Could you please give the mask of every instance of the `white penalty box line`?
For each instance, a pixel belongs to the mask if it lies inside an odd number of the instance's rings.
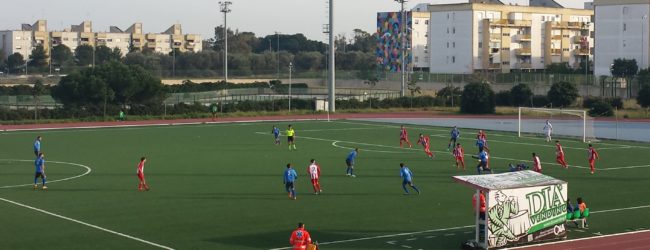
[[[403,148],[394,146],[390,146],[378,144],[366,143],[350,141],[339,140],[324,138],[311,137],[301,136],[297,136],[297,138],[307,139],[314,140],[331,142],[338,143],[345,143],[359,145],[381,147],[402,150],[414,150],[418,151],[421,149],[413,148]],[[645,168],[650,167],[650,165],[640,165],[636,166],[628,166],[605,168],[599,168],[598,171],[607,171],[627,169]],[[504,160],[512,161],[525,162],[531,163],[533,161],[529,160],[517,159],[504,157],[490,156],[490,158]],[[584,169],[589,169],[589,167],[574,165],[569,165],[570,167]],[[560,166],[559,164],[554,162],[542,162],[543,164]],[[434,152],[444,154],[450,152],[446,151],[432,150]],[[260,132],[255,132],[256,134],[263,135],[268,135],[268,133]],[[337,144],[332,146],[337,147]],[[385,152],[378,152],[381,153],[387,153]],[[438,134],[433,136],[439,136]],[[467,155],[472,155],[470,154],[464,154]],[[368,151],[373,151],[372,149]]]
[[[95,225],[78,220],[67,217],[41,209],[37,208],[24,204],[10,200],[2,198],[0,200],[11,204],[25,208],[38,212],[59,218],[65,220],[79,224],[99,230],[113,234],[119,236],[133,240],[138,241],[145,244],[163,249],[174,250],[173,248],[156,243],[149,241],[136,237],[108,229]]]

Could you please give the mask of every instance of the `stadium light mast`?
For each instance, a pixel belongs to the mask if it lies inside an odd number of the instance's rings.
[[[401,4],[401,23],[400,36],[401,42],[400,46],[401,54],[401,89],[400,94],[403,98],[405,95],[406,72],[405,54],[407,50],[406,47],[407,40],[406,37],[407,34],[405,5],[408,0],[394,0]]]
[[[328,85],[329,89],[328,102],[328,112],[335,112],[335,67],[335,47],[334,40],[335,42],[334,33],[335,35],[334,26],[334,0],[329,0],[329,23],[327,31],[329,35],[329,58]]]
[[[226,83],[228,80],[228,42],[227,13],[231,12],[231,10],[229,7],[232,3],[231,1],[227,1],[223,2],[219,2],[220,8],[221,6],[220,12],[224,13],[224,48],[225,55],[224,56],[224,79]]]

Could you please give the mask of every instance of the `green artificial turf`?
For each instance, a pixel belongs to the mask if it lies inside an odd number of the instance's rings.
[[[270,132],[273,125],[278,125],[283,131],[290,122],[255,123],[40,131],[5,132],[0,137],[0,187],[32,183],[34,170],[32,143],[37,134],[43,136],[42,149],[46,156],[47,175],[50,181],[81,175],[87,171],[84,167],[51,161],[81,164],[93,169],[89,174],[70,180],[50,183],[48,191],[32,190],[31,185],[0,189],[0,210],[2,214],[0,233],[2,249],[155,249],[159,247],[126,236],[177,249],[265,249],[287,247],[289,235],[298,222],[304,222],[314,238],[323,244],[320,249],[395,249],[407,246],[417,249],[453,249],[474,235],[471,226],[474,221],[471,205],[472,190],[451,180],[451,175],[476,174],[474,158],[466,157],[468,168],[465,172],[455,170],[451,154],[446,151],[449,128],[410,126],[411,142],[415,144],[417,133],[431,134],[435,160],[428,159],[419,145],[399,149],[399,125],[355,121],[309,121],[292,123],[296,129],[298,151],[288,151],[284,136],[281,147],[274,145]],[[636,230],[650,225],[650,202],[647,198],[650,173],[649,167],[614,169],[622,167],[647,165],[648,144],[606,141],[594,143],[597,149],[602,148],[595,175],[589,174],[589,169],[575,167],[565,170],[555,164],[554,146],[540,138],[517,138],[512,133],[487,131],[491,153],[490,166],[497,172],[505,172],[507,164],[531,159],[531,152],[539,153],[545,173],[568,182],[572,204],[578,196],[582,196],[592,211],[589,230],[570,229],[569,237],[574,238]],[[587,166],[586,145],[579,141],[562,139],[569,165]],[[282,174],[288,162],[293,163],[299,175],[297,183],[298,200],[289,200],[282,185]],[[405,162],[414,173],[414,182],[422,191],[421,195],[402,195],[399,162]],[[321,165],[323,194],[314,196],[305,170],[313,157]],[[151,191],[139,192],[137,188],[136,166],[141,156],[148,156],[145,172]],[[354,146],[361,149],[356,166],[356,179],[345,176],[345,157]],[[468,154],[475,153],[473,136],[477,131],[461,128],[463,135],[461,141]],[[7,202],[12,201],[123,234],[119,235]],[[636,209],[606,211],[644,206]]]

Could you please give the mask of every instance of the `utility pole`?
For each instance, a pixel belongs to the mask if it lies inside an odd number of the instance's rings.
[[[293,65],[291,61],[289,64],[289,98],[288,102],[289,112],[291,112],[291,108],[292,90],[292,75]]]
[[[276,48],[276,66],[277,80],[280,80],[280,41],[279,34],[281,33],[276,31],[275,33],[277,41]]]
[[[328,106],[329,112],[335,112],[335,104],[336,97],[335,89],[336,91],[335,84],[335,43],[334,45],[335,40],[334,33],[335,35],[334,22],[334,0],[329,0],[329,26],[327,31],[329,32],[329,74],[328,78],[329,82],[329,86]]]
[[[407,42],[407,37],[406,39],[407,33],[406,27],[407,25],[406,20],[405,3],[409,0],[394,0],[400,3],[401,7],[400,36],[401,41],[400,45],[401,55],[401,89],[400,94],[403,98],[405,96],[406,74],[406,54],[405,56],[407,50],[406,46]]]
[[[227,82],[228,80],[228,36],[227,17],[227,13],[231,12],[231,9],[228,7],[233,3],[229,1],[221,2],[220,0],[219,4],[220,4],[221,8],[220,12],[224,13],[224,66],[224,81]]]

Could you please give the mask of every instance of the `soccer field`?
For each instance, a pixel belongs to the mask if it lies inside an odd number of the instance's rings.
[[[412,148],[399,148],[399,125],[344,120],[330,122],[320,121],[240,123],[170,126],[7,132],[0,135],[0,222],[0,244],[3,249],[161,249],[270,249],[287,247],[289,235],[298,222],[304,222],[313,239],[319,241],[322,249],[457,249],[462,242],[473,237],[471,199],[473,191],[452,181],[452,175],[476,174],[475,160],[467,156],[467,171],[456,171],[451,153],[446,150],[450,128],[409,125],[410,141],[415,144],[419,133],[430,134],[436,157],[433,161],[426,157],[420,145]],[[570,226],[569,239],[645,229],[650,223],[650,201],[647,197],[650,177],[650,167],[645,154],[650,152],[650,144],[608,141],[593,143],[601,157],[595,175],[589,174],[585,144],[576,140],[561,138],[570,167],[567,171],[555,164],[554,145],[539,138],[517,138],[514,133],[487,131],[491,153],[490,165],[495,172],[506,172],[508,163],[530,162],[532,151],[540,155],[544,173],[568,182],[571,203],[580,195],[591,209],[590,228],[582,231]],[[42,149],[45,154],[49,191],[31,190],[34,173],[32,143],[37,134],[43,136]],[[284,136],[281,146],[274,146],[270,128],[275,124],[283,130],[291,123],[296,129],[298,151],[288,151]],[[288,162],[293,163],[299,175],[297,184],[298,200],[288,200],[282,183],[282,174]],[[414,173],[414,182],[423,194],[404,196],[399,173],[399,162],[405,162]],[[306,169],[312,157],[321,165],[323,195],[313,195]],[[145,171],[151,192],[138,192],[137,187],[136,166],[141,156],[149,157]],[[345,156],[355,147],[361,148],[355,167],[356,179],[345,175]],[[477,153],[474,143],[475,130],[461,128],[461,141],[467,154]]]

